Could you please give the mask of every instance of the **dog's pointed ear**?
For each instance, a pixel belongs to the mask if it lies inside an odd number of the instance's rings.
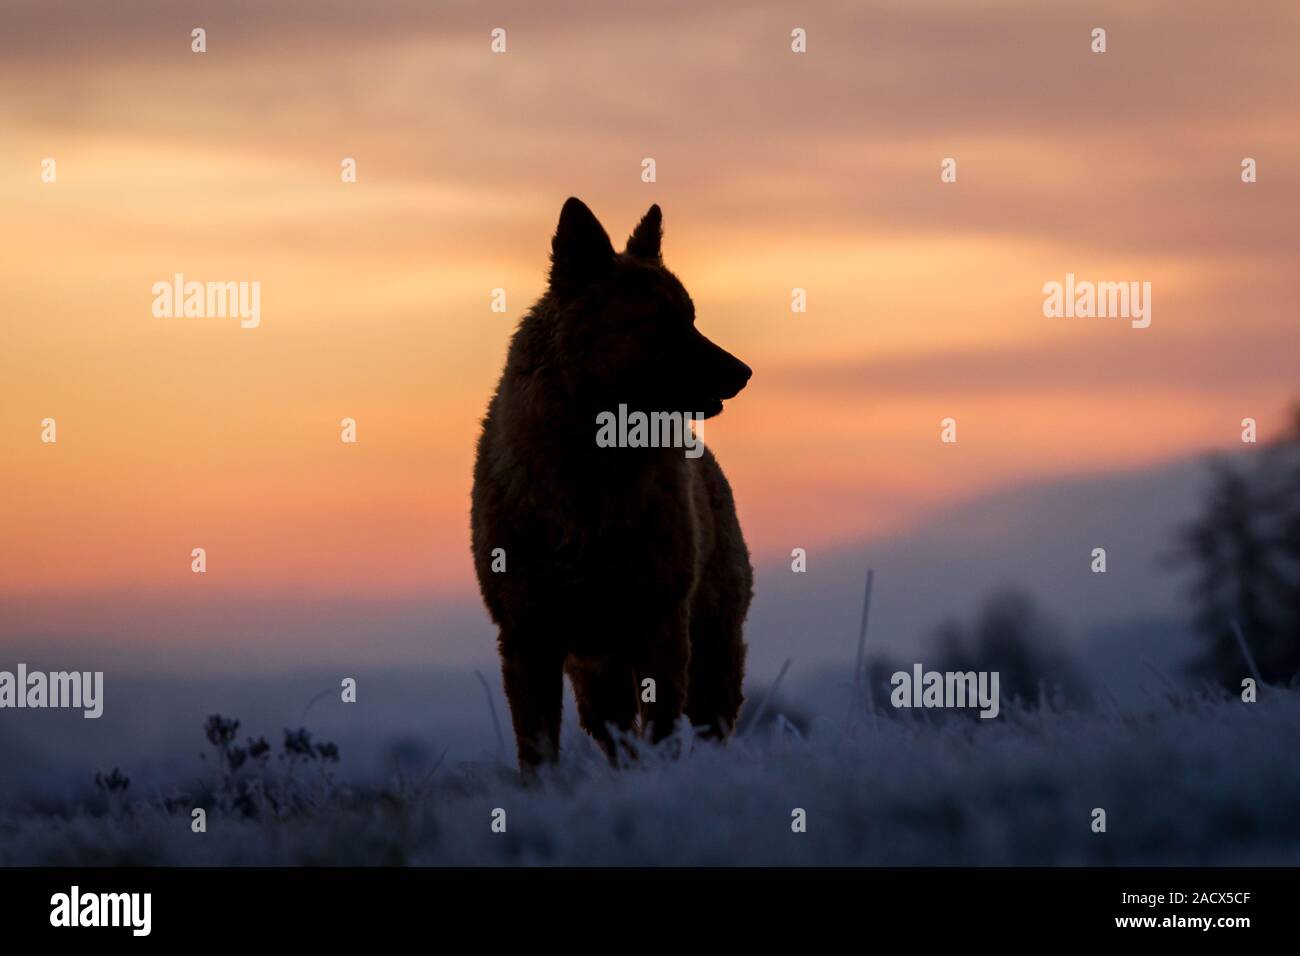
[[[635,228],[629,238],[626,247],[627,254],[638,258],[657,261],[661,259],[662,217],[660,206],[653,204]]]
[[[550,279],[552,288],[578,288],[598,277],[613,267],[615,253],[608,235],[590,209],[579,199],[571,196],[563,206],[552,244]]]

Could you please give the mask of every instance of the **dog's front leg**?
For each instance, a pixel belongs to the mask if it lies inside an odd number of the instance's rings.
[[[689,639],[689,606],[684,601],[665,619],[638,634],[636,672],[643,728],[652,743],[658,743],[671,734],[683,712],[687,693],[690,650]]]
[[[535,776],[537,768],[544,762],[554,760],[558,755],[563,689],[563,655],[548,647],[527,644],[527,638],[512,639],[503,633],[501,640],[503,680],[516,738],[519,769],[526,778]]]

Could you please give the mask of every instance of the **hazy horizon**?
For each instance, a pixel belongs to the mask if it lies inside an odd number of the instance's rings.
[[[763,2],[608,9],[578,3],[467,5],[231,2],[212,9],[11,0],[0,5],[0,203],[6,211],[0,387],[0,650],[100,641],[183,660],[310,661],[363,652],[369,660],[452,666],[494,650],[485,617],[466,611],[454,634],[439,633],[442,608],[474,608],[476,591],[467,543],[473,441],[517,320],[543,288],[550,235],[565,196],[582,196],[619,244],[652,201],[665,210],[665,260],[693,294],[702,331],[755,368],[754,381],[704,433],[727,471],[756,564],[772,569],[802,546],[811,562],[933,525],[950,508],[1031,484],[1143,472],[1208,451],[1238,450],[1241,419],[1257,418],[1262,438],[1279,431],[1299,377],[1293,304],[1300,299],[1300,126],[1296,122],[1300,10],[1279,3],[1229,10],[1216,3],[1094,4],[1085,10],[1008,3],[821,3],[797,10]],[[151,286],[179,273],[201,281],[260,281],[261,322],[153,317]],[[1094,281],[1151,282],[1152,321],[1044,318],[1042,285],[1070,274]],[[958,420],[958,444],[938,441],[943,418]],[[1108,29],[1107,53],[1088,50],[1093,26]],[[358,444],[339,442],[342,418],[357,420]],[[766,669],[780,654],[769,632],[758,654]],[[792,28],[808,30],[808,53],[790,52]],[[507,53],[489,52],[492,28],[507,29]],[[207,550],[207,574],[190,573],[192,548]],[[1258,160],[1259,182],[1241,182],[1242,158]],[[190,52],[193,27],[207,29],[207,53]],[[58,444],[40,442],[44,418],[57,419]],[[957,159],[957,182],[940,183],[943,158]],[[794,287],[807,290],[807,313],[790,312]],[[657,182],[641,182],[642,158],[656,159]],[[930,584],[881,580],[902,596]],[[357,182],[340,182],[343,159],[357,160]],[[506,312],[489,311],[494,288],[507,290]],[[57,160],[57,181],[41,182],[43,159]]]

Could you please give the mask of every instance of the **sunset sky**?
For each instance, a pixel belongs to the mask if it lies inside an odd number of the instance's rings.
[[[324,599],[373,603],[472,598],[467,509],[474,439],[515,322],[542,289],[551,233],[565,197],[583,197],[619,244],[652,201],[665,210],[665,260],[693,294],[702,331],[756,369],[752,384],[704,431],[734,486],[746,535],[758,559],[899,530],[964,497],[1039,477],[1110,471],[1236,443],[1243,416],[1273,431],[1300,382],[1296,308],[1300,298],[1300,5],[1275,3],[650,3],[72,2],[0,0],[0,291],[0,641],[107,634],[199,641],[221,622],[177,634],[187,606],[289,609]],[[1126,320],[1044,318],[1042,286],[1070,272],[1089,280],[1151,282],[1152,327],[1134,330]],[[180,272],[192,280],[261,282],[261,327],[215,318],[154,318],[151,286]],[[958,420],[958,444],[939,443],[940,419]],[[359,443],[340,442],[341,418],[358,420]],[[190,573],[193,547],[208,550],[208,574]],[[807,289],[808,313],[791,313],[791,288]],[[807,54],[790,52],[792,28],[807,29]],[[489,311],[492,288],[506,288],[508,312]],[[1259,182],[1241,182],[1242,158],[1257,159]],[[1108,52],[1090,52],[1090,31],[1106,28]],[[939,182],[944,157],[957,159],[957,183]],[[507,30],[507,53],[489,51],[492,28]],[[357,183],[339,181],[343,158],[357,159]],[[44,418],[57,420],[57,445],[40,442]],[[190,30],[202,26],[208,52],[192,54]],[[644,157],[656,159],[658,182],[640,181]],[[56,159],[57,182],[40,181],[44,158]]]

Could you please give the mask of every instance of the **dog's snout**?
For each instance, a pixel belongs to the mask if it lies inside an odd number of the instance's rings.
[[[745,363],[729,353],[724,352],[724,368],[722,372],[722,381],[724,385],[724,393],[721,397],[725,399],[733,397],[743,389],[752,375],[752,369]]]
[[[698,367],[712,393],[712,397],[721,400],[732,398],[742,390],[752,376],[752,369],[745,363],[715,343],[700,335],[699,339],[703,349],[698,355],[701,363]]]

